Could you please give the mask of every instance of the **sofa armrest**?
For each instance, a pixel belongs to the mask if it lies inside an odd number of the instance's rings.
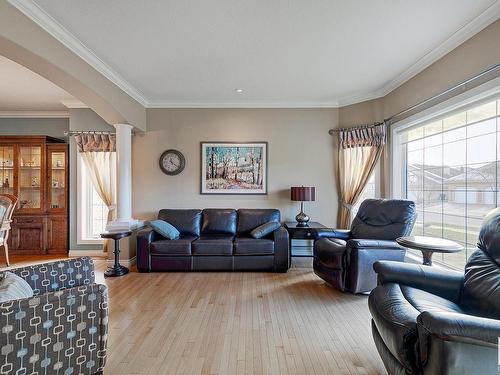
[[[328,228],[324,228],[322,229],[314,229],[312,232],[315,240],[317,240],[323,238],[334,238],[343,240],[347,241],[350,237],[350,230],[334,229]]]
[[[12,272],[23,278],[33,289],[34,295],[38,295],[83,285],[89,285],[95,282],[94,264],[92,258],[88,257],[81,257],[79,258],[69,259],[17,268],[10,270]]]
[[[283,226],[273,232],[274,246],[274,270],[277,272],[285,272],[289,269],[290,265],[290,259],[289,236],[288,232]]]
[[[144,272],[148,272],[151,270],[150,259],[150,244],[156,240],[158,236],[159,237],[153,229],[149,227],[140,230],[137,234],[137,267],[139,271]]]
[[[3,359],[5,363],[13,364],[14,368],[29,367],[29,372],[41,374],[52,373],[76,373],[88,375],[102,371],[105,365],[108,333],[108,294],[106,286],[97,284],[90,284],[44,294],[25,299],[8,301],[0,304],[0,324],[3,328],[0,332],[0,345],[8,350],[2,350]],[[30,361],[34,358],[39,358],[39,360]],[[85,358],[83,364],[80,358]]]
[[[426,291],[430,293],[435,294],[452,301],[458,303],[464,279],[464,275],[457,271],[441,269],[427,266],[407,263],[384,261],[379,261],[374,264],[374,269],[378,276],[378,280],[380,284],[393,283],[399,283]]]
[[[351,239],[347,241],[347,247],[354,249],[377,249],[392,250],[390,249],[399,250],[405,250],[404,248],[397,244],[397,242],[388,240],[383,240],[361,239]]]
[[[450,312],[435,312],[425,311],[418,316],[417,320],[419,335],[434,335],[441,339],[448,341],[458,341],[495,348],[498,346],[498,342],[500,335],[500,320],[485,318],[466,314]]]

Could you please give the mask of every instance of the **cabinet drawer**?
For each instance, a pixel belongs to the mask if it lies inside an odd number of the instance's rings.
[[[13,219],[14,223],[20,225],[26,224],[31,225],[31,224],[36,225],[43,225],[43,218],[41,217],[18,217]]]
[[[295,230],[293,233],[292,238],[301,239],[313,239],[313,233],[311,229],[302,229],[298,230]]]

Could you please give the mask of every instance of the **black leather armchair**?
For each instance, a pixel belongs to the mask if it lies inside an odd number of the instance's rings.
[[[333,286],[343,291],[349,291],[355,293],[370,292],[377,284],[376,274],[373,269],[373,264],[379,260],[385,260],[404,261],[406,250],[396,243],[395,239],[401,236],[408,235],[412,230],[416,216],[415,203],[407,200],[366,199],[361,205],[357,214],[352,223],[350,230],[320,229],[315,232],[315,238],[313,268],[316,274]]]
[[[389,374],[497,374],[499,370],[498,363],[498,342],[500,335],[500,210],[496,210],[486,218],[480,233],[478,248],[470,257],[465,267],[465,273],[421,265],[382,261],[375,263],[374,268],[378,274],[379,284],[371,293],[369,299],[369,306],[372,316],[372,330],[375,343]]]

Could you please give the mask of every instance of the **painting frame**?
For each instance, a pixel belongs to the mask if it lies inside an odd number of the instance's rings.
[[[200,195],[268,195],[268,142],[264,141],[241,142],[219,141],[200,141]],[[207,170],[209,166],[207,159],[207,148],[239,148],[261,148],[261,156],[259,161],[261,162],[261,174],[262,182],[259,184],[260,188],[240,188],[242,189],[232,188],[218,189],[208,187]]]

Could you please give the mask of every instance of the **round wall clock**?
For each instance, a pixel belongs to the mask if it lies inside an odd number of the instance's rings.
[[[184,170],[185,166],[185,157],[180,151],[171,149],[162,153],[159,160],[159,165],[161,169],[165,174],[170,175],[176,175],[180,173]]]

